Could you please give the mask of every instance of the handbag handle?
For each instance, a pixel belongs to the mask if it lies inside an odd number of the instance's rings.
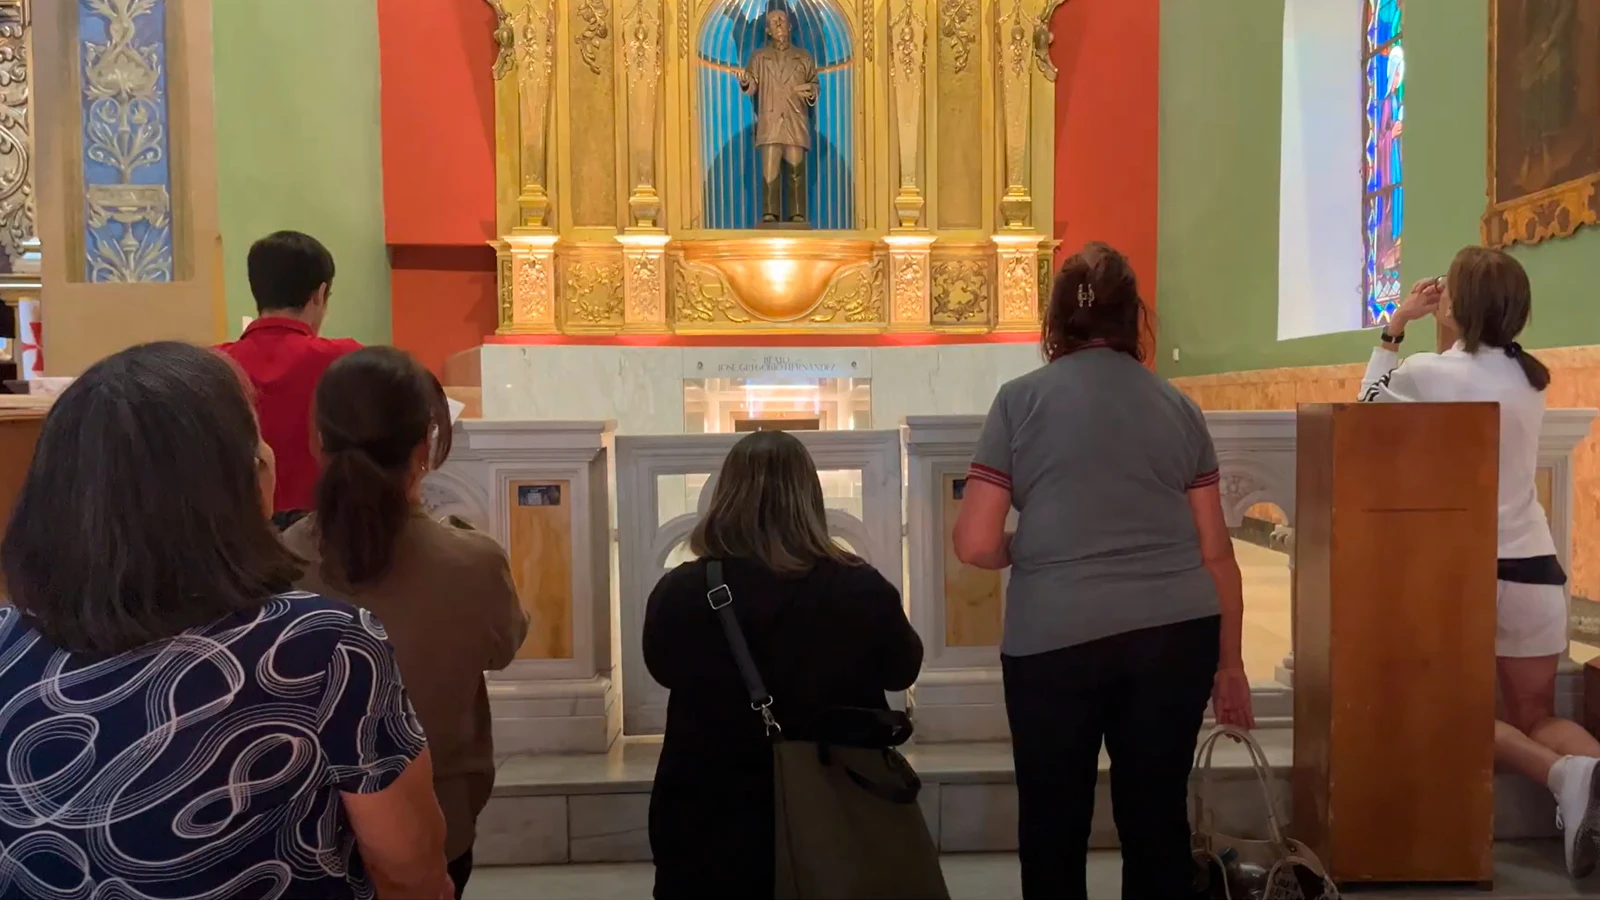
[[[707,600],[720,622],[750,699],[751,708],[760,714],[769,737],[781,736],[782,730],[771,711],[773,699],[767,690],[751,653],[744,633],[732,608],[732,594],[724,579],[721,560],[708,560],[706,568],[708,587]]]
[[[1277,847],[1287,847],[1278,813],[1278,808],[1270,777],[1270,768],[1264,752],[1251,734],[1234,726],[1218,725],[1204,739],[1197,750],[1195,766],[1200,772],[1200,785],[1194,793],[1192,814],[1195,828],[1209,844],[1214,831],[1210,810],[1214,785],[1213,770],[1213,758],[1217,744],[1224,738],[1235,740],[1247,749],[1266,808],[1270,842]]]

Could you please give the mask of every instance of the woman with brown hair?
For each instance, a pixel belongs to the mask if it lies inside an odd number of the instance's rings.
[[[0,753],[7,762],[0,770],[0,897],[372,897],[448,898],[443,820],[432,790],[431,756],[381,624],[361,609],[289,588],[301,565],[269,525],[276,480],[275,454],[261,436],[243,375],[218,353],[170,341],[133,347],[90,366],[56,401],[45,422],[0,551],[9,605],[0,608]]]
[[[433,783],[448,829],[445,851],[458,897],[471,873],[476,819],[490,797],[496,771],[484,671],[506,668],[525,636],[528,623],[512,584],[507,556],[492,537],[431,520],[420,507],[423,475],[443,462],[450,449],[451,426],[447,402],[436,378],[403,350],[381,346],[359,349],[335,361],[319,381],[314,398],[314,428],[323,461],[314,513],[289,528],[284,542],[311,563],[300,585],[373,611],[383,621],[433,753]]]
[[[665,575],[649,596],[643,635],[644,659],[653,678],[671,691],[665,735],[651,798],[649,832],[656,869],[655,897],[771,898],[774,890],[774,789],[771,745],[755,715],[726,636],[708,601],[707,561],[721,560],[738,621],[788,737],[806,740],[820,713],[838,707],[887,710],[885,692],[909,688],[920,669],[923,646],[905,616],[898,591],[873,567],[836,544],[828,535],[823,493],[814,464],[801,442],[785,432],[752,432],[732,448],[717,477],[707,511],[692,533],[689,547],[698,558]]]
[[[1600,859],[1600,779],[1595,778],[1600,743],[1577,723],[1555,716],[1555,687],[1559,664],[1569,645],[1566,579],[1534,484],[1549,370],[1515,341],[1531,317],[1531,285],[1517,259],[1499,250],[1468,246],[1457,254],[1445,277],[1420,280],[1380,332],[1362,386],[1362,401],[1496,402],[1500,410],[1497,624],[1497,669],[1505,721],[1495,722],[1496,761],[1548,786],[1557,800],[1569,871],[1578,879],[1592,873]],[[1440,353],[1416,353],[1400,363],[1397,352],[1409,323],[1431,314],[1459,338]]]
[[[1250,687],[1242,663],[1242,586],[1220,502],[1218,464],[1203,415],[1191,401],[1143,365],[1146,312],[1127,258],[1106,244],[1091,243],[1065,261],[1055,280],[1040,343],[1048,364],[1001,387],[983,426],[954,531],[955,551],[964,562],[988,569],[1010,568],[1001,651],[1005,695],[1016,769],[1023,896],[1031,899],[1086,897],[1086,860],[1102,741],[1112,760],[1111,793],[1123,860],[1123,897],[1185,897],[1193,890],[1187,786],[1208,697],[1219,722],[1252,728]],[[1012,508],[1018,513],[1014,536],[1006,530]]]

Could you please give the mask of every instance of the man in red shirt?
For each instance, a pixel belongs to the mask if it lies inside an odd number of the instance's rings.
[[[257,241],[248,253],[248,278],[259,314],[236,341],[218,348],[235,360],[251,380],[262,437],[276,455],[277,475],[273,522],[283,529],[314,507],[314,490],[320,468],[311,445],[312,400],[318,380],[335,359],[362,346],[352,339],[330,339],[317,336],[326,313],[335,268],[331,254],[319,241],[301,232],[279,231]]]

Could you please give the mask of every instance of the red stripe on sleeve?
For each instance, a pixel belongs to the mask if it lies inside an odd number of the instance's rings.
[[[1199,476],[1188,485],[1188,490],[1192,490],[1209,486],[1218,483],[1220,479],[1220,473],[1216,469]]]
[[[969,467],[968,478],[986,482],[1008,490],[1012,489],[1012,480],[1009,475],[993,468],[974,463]]]

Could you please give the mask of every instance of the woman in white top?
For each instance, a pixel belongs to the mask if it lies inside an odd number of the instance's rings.
[[[1527,275],[1516,259],[1498,250],[1470,246],[1457,254],[1446,277],[1419,281],[1380,334],[1380,347],[1374,350],[1361,388],[1363,401],[1493,401],[1500,406],[1497,671],[1506,721],[1496,721],[1496,762],[1546,784],[1556,796],[1569,870],[1580,879],[1593,871],[1600,860],[1600,781],[1595,778],[1600,743],[1577,723],[1555,717],[1555,684],[1559,661],[1568,648],[1568,609],[1563,572],[1534,485],[1548,368],[1514,342],[1531,315],[1531,291]],[[1432,313],[1460,338],[1441,353],[1416,353],[1400,364],[1396,352],[1408,323]]]

